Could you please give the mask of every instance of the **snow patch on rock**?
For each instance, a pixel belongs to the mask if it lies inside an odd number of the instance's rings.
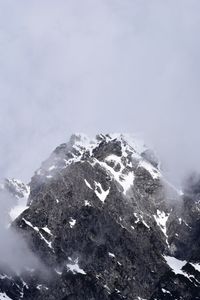
[[[96,182],[95,180],[95,193],[98,198],[104,203],[106,199],[109,194],[110,190],[110,189],[109,187],[106,191],[103,189],[101,184]]]
[[[167,214],[163,211],[157,210],[157,214],[153,216],[155,217],[154,218],[156,222],[161,229],[162,231],[165,235],[167,238],[167,229],[166,224],[169,217],[169,214]]]
[[[6,293],[0,293],[0,300],[13,300],[9,297],[8,297]]]
[[[194,263],[190,263],[199,273],[200,271],[200,264]]]
[[[47,226],[42,228],[42,229],[50,235],[52,235],[52,234],[48,227]]]
[[[85,275],[86,275],[85,271],[82,269],[80,267],[78,263],[78,259],[77,258],[74,262],[70,263],[69,263],[66,265],[68,270],[72,272],[74,274],[79,273]]]
[[[87,200],[85,200],[84,205],[87,206],[91,206],[90,202]]]
[[[87,180],[85,178],[84,180],[86,185],[89,189],[93,190],[91,186]]]
[[[76,222],[76,220],[72,218],[71,217],[69,223],[71,228],[73,228],[75,226]]]
[[[187,277],[188,277],[186,273],[182,270],[183,266],[188,262],[184,260],[184,261],[178,259],[174,257],[168,256],[164,256],[165,259],[167,263],[175,274],[181,274]]]
[[[29,227],[30,227],[39,234],[41,239],[48,245],[48,247],[52,249],[52,242],[49,242],[41,233],[38,227],[32,225],[31,222],[27,221],[24,217],[23,220]]]

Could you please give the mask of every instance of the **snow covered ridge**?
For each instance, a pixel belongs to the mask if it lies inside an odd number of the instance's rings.
[[[46,180],[51,180],[58,173],[72,164],[79,162],[87,161],[92,165],[98,164],[116,181],[122,186],[124,193],[126,193],[133,183],[135,177],[133,169],[133,161],[138,161],[138,166],[146,170],[154,180],[158,179],[162,176],[159,171],[159,163],[151,150],[147,148],[143,142],[135,137],[127,134],[117,134],[105,134],[107,135],[99,134],[94,138],[90,138],[83,134],[76,134],[72,135],[68,143],[63,144],[56,148],[48,160],[43,163],[40,169],[36,170],[36,176],[39,176]],[[108,190],[104,191],[101,187],[101,183],[95,183],[96,187],[95,192],[99,198],[100,197],[102,202],[104,202]],[[100,147],[102,147],[102,152],[108,154],[107,157],[100,157],[100,154],[96,155],[96,154],[101,152]]]

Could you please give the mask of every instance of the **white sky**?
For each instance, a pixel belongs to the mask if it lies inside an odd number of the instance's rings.
[[[166,169],[175,183],[191,168],[200,169],[200,157],[199,153],[200,139],[198,131],[200,127],[200,12],[200,0],[186,0],[58,0],[54,1],[48,0],[0,0],[0,168],[0,177],[9,176],[28,181],[35,170],[58,144],[66,141],[73,132],[84,132],[90,135],[100,132],[127,132],[140,133],[146,141],[155,147],[162,158]]]

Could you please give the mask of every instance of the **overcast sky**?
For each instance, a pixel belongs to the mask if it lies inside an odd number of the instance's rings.
[[[92,135],[98,132],[131,132],[141,134],[147,143],[153,145],[164,162],[164,166],[174,182],[179,180],[188,170],[194,168],[200,171],[200,138],[199,134],[200,120],[200,0],[195,0],[45,0],[0,0],[0,177],[15,177],[28,181],[35,170],[59,143],[67,141],[72,132],[84,132]]]

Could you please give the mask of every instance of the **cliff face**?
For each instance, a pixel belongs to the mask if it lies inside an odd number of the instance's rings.
[[[1,299],[44,299],[60,300],[69,299],[100,299],[128,299],[155,299],[200,299],[200,290],[199,221],[200,213],[198,200],[192,194],[182,195],[167,183],[158,168],[159,164],[154,154],[144,146],[126,136],[120,135],[99,135],[92,141],[81,135],[73,135],[68,143],[60,145],[35,173],[30,182],[30,193],[27,207],[14,221],[11,226],[19,232],[41,264],[33,269],[24,266],[23,271],[19,274],[4,268],[1,273],[0,280]],[[14,193],[12,189],[4,186],[4,190]]]

